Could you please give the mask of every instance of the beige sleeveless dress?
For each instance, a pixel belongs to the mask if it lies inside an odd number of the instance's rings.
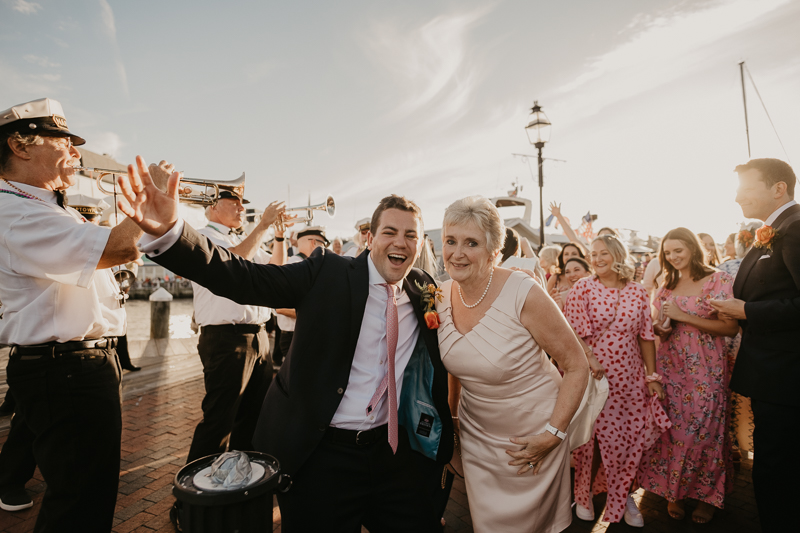
[[[560,532],[571,523],[571,493],[568,443],[563,443],[545,458],[539,474],[516,475],[518,467],[507,465],[511,458],[504,450],[521,448],[509,442],[510,437],[543,433],[553,412],[561,381],[560,375],[519,319],[526,298],[535,281],[524,273],[514,272],[508,279],[497,298],[478,324],[464,336],[455,328],[451,314],[451,280],[443,284],[443,301],[436,306],[441,320],[438,336],[442,360],[447,370],[461,380],[462,388],[459,412],[464,470],[471,517],[475,532]]]

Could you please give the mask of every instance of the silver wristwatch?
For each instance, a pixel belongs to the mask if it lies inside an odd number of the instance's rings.
[[[563,441],[567,436],[567,433],[565,432],[560,431],[555,427],[548,423],[545,429],[548,432],[556,436]]]

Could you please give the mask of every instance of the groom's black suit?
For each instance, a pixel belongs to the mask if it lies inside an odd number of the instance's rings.
[[[777,231],[771,249],[753,247],[743,259],[733,287],[734,297],[745,301],[746,320],[739,321],[743,331],[741,344],[730,385],[734,391],[751,398],[755,425],[753,478],[760,518],[764,532],[793,530],[796,526],[793,509],[800,495],[800,462],[796,458],[795,448],[800,440],[800,397],[797,384],[800,377],[800,205],[793,205],[780,214],[771,226]]]
[[[275,456],[281,463],[282,471],[291,475],[302,474],[304,465],[320,446],[347,387],[369,290],[367,251],[356,258],[341,257],[319,248],[305,261],[283,266],[254,264],[218,247],[187,225],[180,239],[169,249],[153,259],[166,268],[240,304],[280,308],[295,308],[297,313],[296,329],[289,354],[267,394],[253,441],[258,450]],[[447,374],[440,359],[436,331],[426,328],[419,292],[414,282],[433,283],[432,279],[423,271],[413,268],[403,283],[420,325],[415,353],[417,362],[423,365],[422,376],[413,376],[416,383],[426,383],[429,390],[437,419],[430,438],[439,437],[427,451],[432,460],[410,451],[409,442],[401,430],[400,448],[392,461],[403,460],[405,465],[398,471],[421,470],[427,477],[434,473],[435,465],[448,463],[453,453],[452,421],[447,400]],[[398,410],[403,410],[403,403],[425,405],[406,395],[412,389],[407,368],[404,378],[404,387]],[[404,426],[409,436],[426,439],[418,435],[417,420],[408,420]],[[305,502],[309,510],[313,507],[316,513],[324,502]],[[420,494],[429,491],[431,487],[419,487]]]

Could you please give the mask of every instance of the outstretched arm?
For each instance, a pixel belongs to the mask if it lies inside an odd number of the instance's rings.
[[[577,235],[561,212],[561,205],[551,201],[550,208],[550,212],[555,216],[562,227],[564,233],[571,242],[576,242],[586,246],[589,244],[584,239]]]

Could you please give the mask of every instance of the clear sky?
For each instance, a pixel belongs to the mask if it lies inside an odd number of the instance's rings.
[[[747,89],[753,157],[779,157],[800,164],[800,0],[480,1],[236,1],[0,0],[0,108],[47,96],[62,102],[71,130],[87,138],[89,150],[106,153],[127,164],[139,153],[151,162],[166,158],[191,177],[230,180],[247,171],[247,196],[257,207],[290,196],[291,205],[304,205],[309,193],[314,204],[333,194],[339,207],[335,220],[319,215],[331,234],[352,235],[355,219],[369,216],[380,198],[390,193],[406,194],[422,206],[428,228],[440,227],[444,207],[465,195],[503,196],[517,177],[524,186],[522,194],[538,200],[538,189],[526,164],[511,153],[535,153],[524,132],[533,99],[537,99],[554,125],[544,156],[566,160],[545,162],[545,205],[555,199],[575,225],[588,209],[600,216],[596,223],[660,235],[677,225],[712,234],[720,243],[743,219],[733,199],[737,182],[732,168],[747,159],[738,61],[746,61],[784,145],[784,154],[749,80]]]

